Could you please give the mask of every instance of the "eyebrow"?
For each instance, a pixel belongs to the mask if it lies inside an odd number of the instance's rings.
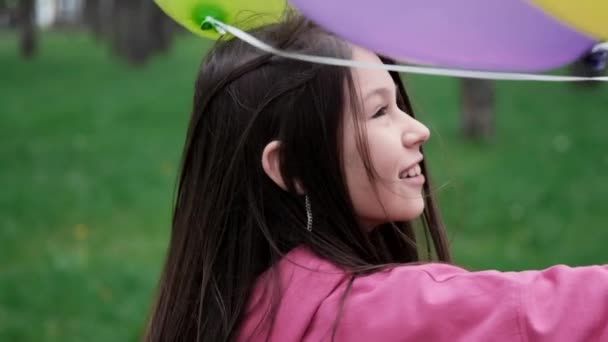
[[[366,94],[364,98],[364,102],[365,102],[371,97],[375,95],[389,95],[393,92],[391,88],[384,87],[380,87],[374,89]],[[396,86],[394,88],[394,93],[397,97],[398,90]]]

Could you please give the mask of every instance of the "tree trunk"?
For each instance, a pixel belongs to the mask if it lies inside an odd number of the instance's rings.
[[[35,0],[20,0],[18,9],[19,25],[21,29],[21,40],[20,49],[22,57],[29,59],[35,56],[37,49],[37,40],[35,22]]]
[[[107,42],[113,42],[115,31],[116,20],[115,15],[115,8],[120,0],[99,0],[98,9],[99,31],[99,37]]]
[[[147,29],[147,13],[145,13],[142,1],[138,0],[122,0],[116,2],[115,11],[115,39],[114,43],[116,52],[127,60],[131,65],[141,65],[145,63],[150,55],[150,51],[148,42],[149,38],[149,33]]]
[[[175,26],[172,22],[158,7],[152,0],[86,0],[85,7],[85,21],[97,39],[102,40],[109,44],[113,53],[118,57],[125,60],[132,65],[137,66],[145,64],[153,54],[167,51],[171,45]]]
[[[101,5],[99,0],[86,0],[84,4],[84,10],[83,14],[84,23],[91,31],[96,39],[99,40],[102,38],[102,34],[101,27],[102,29],[101,20]]]
[[[488,141],[494,138],[495,130],[495,91],[493,82],[489,80],[468,79],[466,78],[461,80],[462,110],[462,128],[464,136],[468,138],[479,139]]]
[[[163,53],[168,51],[172,44],[173,32],[173,28],[172,21],[162,12],[158,6],[150,1],[147,4],[149,8],[149,13],[148,24],[151,39],[150,40],[151,49],[155,52]]]

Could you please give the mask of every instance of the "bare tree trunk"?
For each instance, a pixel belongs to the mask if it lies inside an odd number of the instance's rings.
[[[175,27],[172,22],[158,7],[152,0],[85,0],[85,21],[97,39],[106,41],[110,46],[114,54],[135,66],[142,65],[147,62],[153,54],[167,51],[171,45]]]
[[[164,13],[160,9],[158,6],[150,1],[147,4],[149,8],[149,14],[148,25],[151,38],[150,43],[152,51],[163,53],[168,51],[171,46],[173,38],[173,27],[172,23]]]
[[[464,136],[468,138],[487,140],[493,139],[495,134],[495,91],[493,82],[488,80],[469,79],[465,78],[461,80],[462,110],[462,128]]]
[[[83,17],[85,25],[90,29],[96,39],[99,40],[102,38],[102,34],[101,27],[102,29],[101,20],[101,5],[99,0],[85,0],[84,7],[84,15]]]
[[[21,42],[20,49],[22,57],[29,59],[35,56],[37,49],[37,39],[35,23],[35,0],[20,0],[19,3],[18,13],[19,19],[19,25],[21,29]]]
[[[99,37],[106,40],[108,42],[112,42],[113,40],[115,30],[116,18],[114,18],[115,14],[115,8],[120,0],[100,0],[98,7],[99,29]]]
[[[115,40],[114,42],[115,50],[120,56],[125,57],[128,62],[134,65],[141,65],[145,63],[150,55],[150,51],[148,43],[149,39],[149,35],[147,23],[147,16],[140,0],[121,0],[116,3],[115,10]]]

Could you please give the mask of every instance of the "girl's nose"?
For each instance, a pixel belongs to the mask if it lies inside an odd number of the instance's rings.
[[[402,138],[404,146],[408,147],[412,147],[423,144],[425,142],[430,138],[430,130],[425,125],[418,121],[413,118],[412,119],[409,124],[404,131]]]

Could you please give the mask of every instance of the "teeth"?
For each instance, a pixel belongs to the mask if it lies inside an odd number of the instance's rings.
[[[400,179],[401,178],[415,177],[421,174],[421,168],[418,164],[412,167],[407,170],[402,171],[400,175]]]

